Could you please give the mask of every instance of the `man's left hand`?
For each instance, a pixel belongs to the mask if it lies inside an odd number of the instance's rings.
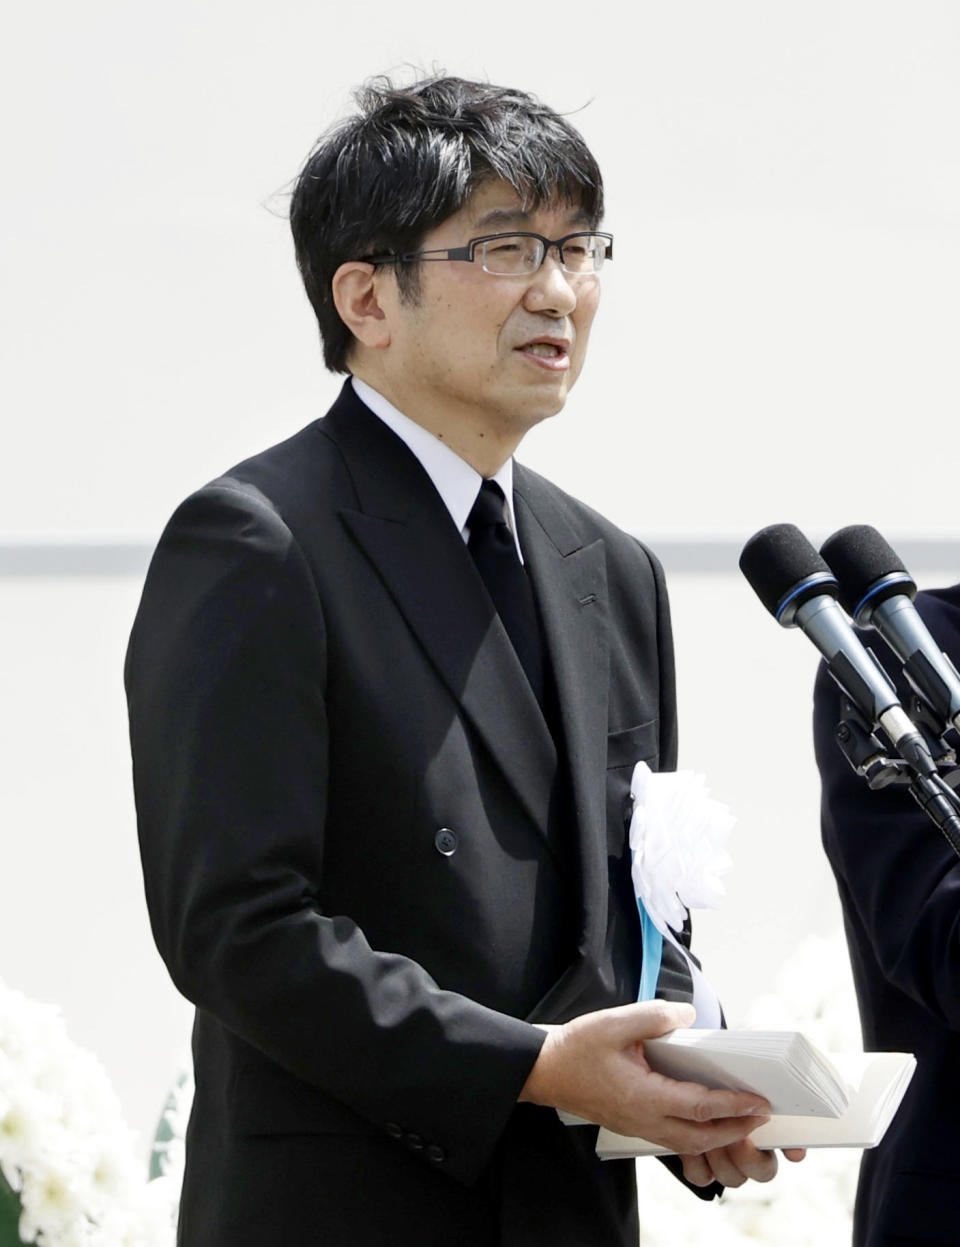
[[[766,1183],[776,1175],[778,1164],[775,1151],[760,1149],[747,1137],[729,1146],[712,1150],[696,1156],[682,1156],[683,1172],[687,1181],[696,1186],[706,1186],[715,1181],[729,1188],[740,1187],[747,1179]],[[784,1149],[784,1157],[796,1163],[805,1157],[805,1149]]]

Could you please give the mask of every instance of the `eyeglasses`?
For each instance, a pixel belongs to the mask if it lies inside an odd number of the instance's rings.
[[[536,233],[519,232],[493,234],[472,239],[463,247],[402,253],[383,253],[362,257],[362,261],[377,264],[417,261],[479,261],[483,270],[491,275],[526,276],[538,271],[550,247],[556,247],[562,269],[569,274],[580,275],[596,273],[602,268],[604,261],[613,258],[613,237],[610,233],[592,232],[571,233],[558,239],[549,239]]]

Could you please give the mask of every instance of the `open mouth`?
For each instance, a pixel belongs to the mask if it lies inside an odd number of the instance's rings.
[[[526,357],[541,367],[556,371],[569,369],[569,344],[562,342],[543,340],[535,340],[515,348]]]

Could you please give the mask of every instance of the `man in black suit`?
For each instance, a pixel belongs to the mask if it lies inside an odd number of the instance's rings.
[[[891,1247],[895,1244],[960,1244],[960,1131],[957,1126],[960,1091],[960,864],[952,848],[902,788],[871,789],[850,769],[833,736],[841,716],[839,692],[823,668],[816,683],[814,723],[817,760],[823,782],[822,823],[824,845],[838,882],[866,1049],[915,1052],[918,1067],[902,1105],[881,1144],[863,1157],[854,1218],[854,1241],[857,1247]],[[919,593],[915,606],[943,650],[960,662],[960,587]],[[889,673],[900,671],[898,660],[874,632],[869,641]],[[908,695],[902,679],[898,682],[901,699]]]
[[[768,1107],[757,1096],[715,1092],[652,1075],[643,1060],[642,1040],[690,1022],[688,963],[664,964],[664,1000],[635,1004],[642,946],[625,833],[632,765],[675,767],[674,664],[661,568],[643,546],[511,459],[526,430],[560,410],[583,362],[611,238],[599,232],[603,189],[594,159],[570,124],[522,92],[442,78],[401,90],[376,83],[359,95],[360,112],[324,136],[299,177],[290,211],[298,259],[331,369],[352,374],[329,415],[203,488],[181,505],[159,541],[131,639],[126,672],[141,848],[154,937],[180,990],[198,1005],[193,1045],[198,1089],[188,1134],[179,1242],[190,1247],[410,1244],[625,1247],[638,1237],[632,1164],[596,1161],[592,1127],[562,1125],[555,1108],[659,1141],[684,1154],[685,1178],[702,1187],[772,1176],[776,1161],[746,1138]]]

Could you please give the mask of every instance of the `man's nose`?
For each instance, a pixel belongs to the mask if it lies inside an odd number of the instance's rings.
[[[557,247],[551,246],[544,257],[541,266],[533,276],[526,292],[525,305],[532,310],[560,315],[567,315],[573,311],[577,302],[576,279],[562,268]]]

